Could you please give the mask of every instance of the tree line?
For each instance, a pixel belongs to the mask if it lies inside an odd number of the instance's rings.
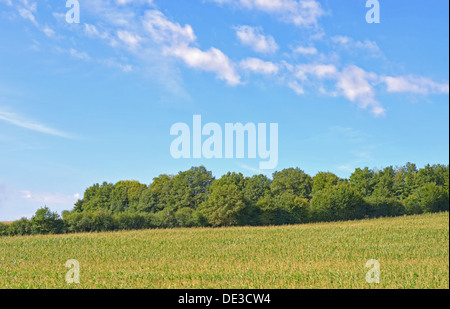
[[[83,198],[77,201],[72,211],[64,211],[61,216],[46,207],[39,209],[31,219],[23,218],[8,225],[0,223],[0,235],[58,234],[65,233],[185,227],[256,226],[298,224],[313,222],[323,222],[406,215],[445,211],[449,211],[449,165],[427,165],[419,170],[415,164],[409,163],[403,166],[380,169],[358,168],[347,179],[343,179],[330,172],[320,172],[312,177],[299,168],[289,168],[273,173],[272,180],[263,174],[245,178],[241,173],[230,172],[217,179],[203,166],[192,168],[174,175],[160,175],[148,186],[137,181],[120,181],[115,184],[110,183],[96,184],[86,189]]]

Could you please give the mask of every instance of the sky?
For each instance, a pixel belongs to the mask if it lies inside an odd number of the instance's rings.
[[[80,23],[68,23],[66,17],[68,10],[65,0],[0,0],[0,222],[32,216],[38,208],[46,206],[55,211],[70,210],[88,187],[96,183],[135,180],[148,184],[159,174],[174,174],[202,164],[218,178],[229,171],[240,172],[247,176],[263,173],[269,176],[276,170],[297,166],[312,176],[321,171],[329,171],[346,178],[358,167],[380,168],[413,162],[422,167],[427,164],[449,164],[449,2],[444,0],[426,1],[413,0],[379,1],[380,23],[367,23],[365,0],[171,0],[79,0]],[[170,127],[180,122],[193,126],[193,115],[201,115],[203,123],[272,123],[278,123],[278,164],[275,170],[259,170],[259,159],[173,159],[169,148],[175,137],[170,135]]]

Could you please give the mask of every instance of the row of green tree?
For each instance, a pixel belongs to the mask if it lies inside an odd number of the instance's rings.
[[[274,173],[271,179],[262,174],[246,178],[240,173],[229,173],[216,180],[205,167],[195,167],[174,175],[160,175],[148,186],[137,181],[121,181],[115,184],[110,183],[96,184],[86,190],[83,198],[76,203],[73,210],[63,212],[62,217],[46,208],[39,209],[31,219],[22,219],[10,225],[0,225],[0,235],[15,235],[84,232],[155,228],[258,225],[276,225],[347,220],[449,211],[449,165],[428,165],[420,169],[410,163],[400,167],[389,167],[379,170],[364,168],[355,170],[348,179],[342,179],[330,172],[321,172],[312,177],[298,168],[290,168]]]

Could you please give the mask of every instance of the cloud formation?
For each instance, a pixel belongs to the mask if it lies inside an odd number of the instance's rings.
[[[247,71],[252,71],[250,72],[266,75],[273,75],[278,73],[279,71],[279,67],[275,63],[261,60],[262,59],[254,58],[248,58],[243,60],[242,60],[240,64],[241,68],[242,68]]]
[[[293,24],[299,27],[304,27],[308,28],[313,27],[317,27],[319,19],[325,14],[319,2],[315,0],[237,0],[209,0],[223,6],[225,4],[249,10],[255,10],[264,12],[278,17],[281,21]]]
[[[222,51],[214,47],[204,51],[195,46],[196,37],[192,28],[190,25],[182,26],[178,23],[170,21],[162,12],[155,10],[146,12],[143,23],[147,32],[155,42],[162,44],[164,52],[168,55],[174,56],[184,61],[184,63],[190,67],[213,73],[220,79],[226,81],[229,85],[234,86],[240,84],[240,76],[236,73],[234,64]]]
[[[423,95],[436,94],[449,94],[449,83],[438,83],[428,78],[417,76],[408,75],[408,76],[393,77],[387,76],[382,76],[381,79],[387,86],[387,91],[393,93],[410,93]]]
[[[258,27],[244,26],[235,27],[237,39],[244,45],[249,47],[256,52],[266,54],[272,54],[276,52],[279,48],[275,40],[272,36],[266,36],[263,32],[262,28]]]
[[[290,89],[299,95],[314,91],[320,94],[335,97],[343,97],[360,108],[369,110],[373,115],[380,116],[386,114],[386,108],[377,99],[379,92],[390,93],[404,93],[424,96],[450,93],[448,82],[437,82],[423,76],[411,75],[398,76],[366,71],[360,57],[368,55],[386,61],[377,42],[366,39],[356,39],[346,35],[327,36],[320,26],[320,19],[326,14],[318,0],[207,0],[222,6],[247,11],[252,11],[271,15],[281,21],[298,27],[310,34],[310,40],[299,44],[288,44],[289,52],[282,52],[287,47],[277,43],[276,37],[265,33],[261,26],[242,25],[228,28],[235,33],[235,41],[261,55],[257,57],[240,56],[235,51],[231,54],[227,47],[201,46],[194,30],[190,24],[182,24],[168,17],[150,0],[83,0],[83,8],[89,11],[89,15],[97,17],[97,22],[91,21],[76,28],[91,39],[103,41],[116,52],[126,52],[129,57],[144,64],[138,67],[159,67],[161,83],[172,89],[180,89],[181,85],[169,86],[180,82],[178,63],[182,63],[185,67],[210,73],[230,86],[245,85],[240,74],[245,74],[251,82],[252,74],[267,77]],[[39,24],[36,1],[29,0],[19,0],[15,4],[8,0],[0,0],[17,11],[22,18],[33,24],[50,38],[59,36],[53,28]],[[102,59],[93,59],[87,51],[80,50],[78,45],[63,50],[75,59],[89,61],[119,69],[124,72],[133,72],[136,66],[125,63],[127,56],[113,56]],[[344,62],[341,52],[349,53],[352,57],[351,62]],[[327,53],[323,51],[323,46],[333,49]],[[298,58],[303,59],[304,63],[299,63]],[[315,36],[321,40],[311,39]]]
[[[69,134],[49,127],[43,124],[25,118],[13,113],[1,110],[0,111],[0,120],[4,121],[15,126],[23,128],[37,132],[56,136],[66,138],[73,138]]]

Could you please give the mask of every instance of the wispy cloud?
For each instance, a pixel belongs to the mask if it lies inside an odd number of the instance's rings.
[[[60,137],[65,138],[73,138],[72,136],[66,133],[49,127],[45,125],[18,115],[17,114],[0,110],[0,120],[4,121],[15,126],[27,129],[33,131],[41,133]]]
[[[278,17],[281,21],[293,24],[299,27],[317,27],[318,21],[325,13],[318,1],[314,0],[236,0],[209,0],[221,5],[226,4],[231,5],[250,10],[258,10]]]
[[[73,27],[92,39],[99,39],[113,49],[114,54],[101,59],[90,58],[95,53],[83,44],[67,48],[63,51],[77,59],[114,67],[124,72],[143,72],[147,68],[161,73],[153,77],[172,93],[186,93],[180,76],[179,63],[189,68],[210,73],[230,86],[243,85],[240,74],[249,73],[258,74],[279,82],[299,95],[314,91],[318,94],[334,97],[344,97],[358,107],[369,111],[376,116],[385,116],[387,108],[376,98],[381,90],[390,93],[406,93],[420,95],[449,94],[448,82],[439,83],[425,77],[412,75],[398,76],[389,76],[382,72],[371,72],[364,70],[364,64],[357,61],[368,56],[385,58],[377,42],[367,39],[358,40],[346,35],[327,36],[319,23],[322,16],[326,14],[318,0],[206,0],[220,5],[229,6],[242,10],[263,12],[275,16],[281,21],[301,27],[303,32],[320,34],[320,40],[313,44],[311,36],[309,40],[290,45],[290,53],[275,54],[284,47],[277,44],[275,37],[264,32],[262,26],[243,25],[230,28],[234,30],[237,38],[241,44],[260,54],[261,58],[244,56],[240,58],[239,53],[232,53],[234,58],[229,57],[229,51],[212,46],[202,47],[191,25],[187,23],[182,24],[169,17],[151,0],[83,0],[82,4],[87,16],[95,17],[79,27]],[[60,38],[54,29],[39,22],[36,1],[28,0],[19,0],[12,4],[14,10],[22,10],[21,16],[34,24],[49,37]],[[350,63],[341,63],[343,52],[356,56]],[[298,55],[304,56],[305,63],[298,63]],[[327,54],[323,49],[324,45],[330,49]],[[0,0],[8,5],[10,1]],[[80,46],[87,51],[79,50]]]
[[[362,41],[359,41],[347,36],[338,35],[331,37],[331,41],[338,47],[341,47],[347,50],[352,51],[359,50],[368,53],[372,56],[381,56],[382,54],[381,50],[376,42],[366,39]]]
[[[238,164],[239,167],[243,169],[251,172],[257,174],[264,174],[264,175],[268,173],[268,171],[267,170],[263,170],[253,167],[250,166],[246,164]]]
[[[230,85],[234,86],[240,84],[240,76],[236,73],[234,64],[222,51],[214,47],[204,51],[193,45],[196,41],[196,37],[192,28],[190,25],[182,26],[178,23],[171,21],[159,11],[153,10],[147,12],[143,23],[147,31],[151,36],[155,42],[162,44],[164,52],[168,55],[174,56],[182,60],[190,67],[209,72],[215,73],[218,78],[225,81]]]
[[[434,94],[449,94],[449,83],[438,83],[428,78],[417,76],[408,75],[408,76],[393,77],[387,76],[382,76],[380,79],[386,84],[388,92],[397,93],[409,93],[425,95]]]
[[[251,72],[266,75],[274,75],[278,73],[279,69],[278,65],[272,62],[266,61],[256,58],[248,58],[241,61],[240,65],[244,70],[251,71]]]
[[[85,52],[79,51],[73,48],[70,48],[68,52],[72,57],[82,60],[89,60],[91,59],[89,55]]]
[[[71,195],[67,195],[59,193],[34,192],[27,190],[20,191],[21,198],[27,200],[40,204],[40,206],[50,205],[61,205],[66,206],[69,208],[81,197],[78,193]]]
[[[293,50],[295,54],[310,55],[314,55],[318,54],[318,50],[313,46],[298,46],[293,49]]]
[[[46,36],[51,37],[56,37],[56,33],[55,32],[52,28],[47,25],[40,25],[36,18],[35,14],[37,13],[37,3],[33,1],[25,0],[20,0],[18,5],[16,7],[17,11],[22,18],[29,21],[37,28],[45,34]],[[12,6],[12,4],[9,0],[5,2],[9,5]]]
[[[261,27],[241,26],[237,26],[239,27],[235,27],[236,35],[240,42],[244,45],[249,47],[258,53],[271,54],[275,53],[279,48],[273,37],[269,35],[265,35]]]
[[[367,72],[356,66],[352,65],[347,67],[339,74],[337,86],[345,97],[351,101],[357,103],[360,108],[368,109],[376,116],[381,116],[385,115],[386,111],[379,101],[375,99],[376,93],[374,88],[370,82],[378,78],[375,74]]]

